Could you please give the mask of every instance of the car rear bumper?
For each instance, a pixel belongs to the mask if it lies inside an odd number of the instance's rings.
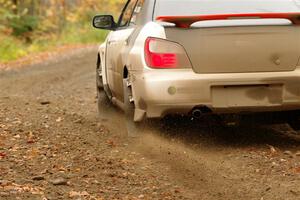
[[[132,73],[132,83],[134,96],[137,108],[146,112],[147,117],[151,118],[158,117],[162,117],[167,114],[176,113],[187,114],[192,111],[195,107],[206,107],[215,113],[229,113],[252,112],[277,111],[292,110],[300,109],[300,67],[294,71],[284,72],[248,73],[207,74],[196,74],[191,69],[161,70],[155,70]]]

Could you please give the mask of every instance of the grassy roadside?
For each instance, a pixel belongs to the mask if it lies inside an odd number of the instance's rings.
[[[91,25],[92,18],[97,14],[105,14],[110,13],[117,16],[124,4],[124,0],[88,0],[84,1],[62,0],[47,0],[43,1],[35,0],[0,0],[0,66],[9,65],[13,62],[20,62],[24,59],[36,56],[37,54],[58,51],[62,48],[74,46],[72,47],[88,46],[98,44],[102,42],[106,36],[107,32],[95,29]]]
[[[33,42],[29,43],[24,42],[24,39],[19,38],[12,36],[0,34],[0,63],[7,63],[11,61],[17,60],[26,56],[47,51],[52,51],[59,47],[66,45],[89,44],[96,44],[101,43],[104,39],[107,33],[103,31],[97,30],[90,26],[86,26],[79,28],[74,26],[70,26],[65,29],[59,34],[50,34],[34,37],[36,38]]]

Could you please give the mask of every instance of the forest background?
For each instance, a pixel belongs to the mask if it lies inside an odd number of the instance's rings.
[[[68,45],[95,44],[100,43],[104,39],[107,32],[92,28],[91,21],[94,15],[104,13],[109,13],[117,17],[125,0],[0,0],[0,63],[12,61],[35,53],[54,50],[59,47]]]

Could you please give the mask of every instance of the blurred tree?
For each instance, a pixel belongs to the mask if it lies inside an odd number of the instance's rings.
[[[4,31],[8,34],[12,29],[12,34],[19,37],[24,37],[28,43],[30,42],[32,37],[36,35],[53,34],[61,34],[63,30],[69,26],[74,26],[79,27],[84,24],[90,24],[91,19],[95,14],[108,13],[114,15],[116,21],[118,18],[122,7],[126,2],[126,0],[0,0],[0,33]]]

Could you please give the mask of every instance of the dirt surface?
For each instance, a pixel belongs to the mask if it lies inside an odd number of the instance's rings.
[[[31,53],[31,54],[16,60],[5,62],[1,62],[1,59],[0,62],[0,70],[3,71],[13,70],[25,67],[31,65],[35,65],[46,62],[50,60],[54,60],[61,59],[68,57],[69,57],[73,54],[77,54],[80,52],[90,50],[95,48],[95,45],[91,44],[87,44],[83,45],[84,44],[80,44],[76,45],[65,45],[57,47],[53,47],[52,49],[45,52],[33,53]]]
[[[138,138],[127,138],[122,112],[110,106],[110,116],[105,118],[98,115],[95,85],[95,49],[91,49],[46,63],[13,71],[0,71],[0,199],[44,199],[178,199],[208,199],[279,200],[300,199],[300,152],[299,140],[286,134],[290,130],[283,125],[271,127],[253,127],[222,129],[209,121],[200,121],[177,117],[154,121],[150,124],[151,130],[141,134]]]

